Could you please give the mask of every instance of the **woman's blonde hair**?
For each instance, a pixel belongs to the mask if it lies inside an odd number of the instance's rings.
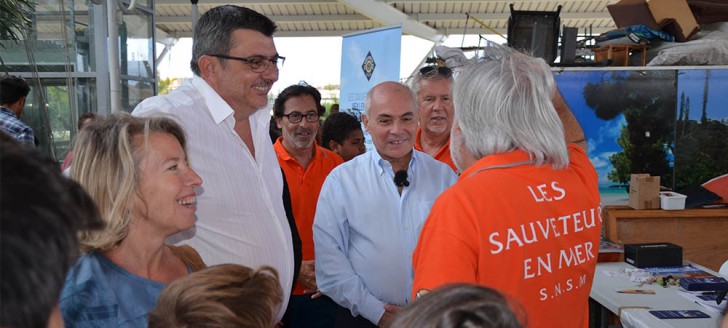
[[[186,150],[186,142],[183,129],[170,118],[162,117],[136,118],[126,113],[118,113],[105,118],[98,119],[86,128],[82,129],[78,135],[71,168],[71,178],[79,182],[95,201],[106,224],[106,228],[99,231],[81,233],[81,246],[84,251],[107,251],[122,242],[127,236],[132,213],[131,201],[139,183],[139,167],[150,133],[161,133],[173,135]]]
[[[253,328],[272,327],[275,323],[275,313],[283,298],[283,295],[276,270],[265,265],[257,270],[235,264],[222,264],[207,268],[176,280],[164,289],[159,298],[156,307],[149,315],[149,328],[165,327],[234,328],[248,327]]]

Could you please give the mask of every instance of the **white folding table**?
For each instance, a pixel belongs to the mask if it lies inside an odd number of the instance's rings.
[[[708,310],[704,307],[678,295],[679,286],[664,287],[654,284],[639,286],[637,282],[632,282],[626,277],[610,277],[603,271],[620,271],[624,268],[635,268],[625,262],[607,262],[597,264],[592,288],[590,292],[590,298],[602,305],[602,308],[620,316],[623,326],[638,328],[644,327],[655,328],[661,327],[690,328],[717,328],[721,319],[721,315]],[[660,319],[647,312],[651,310],[699,310],[711,316],[710,318],[694,319]],[[634,294],[618,293],[617,291],[627,289],[653,289],[656,294]],[[714,275],[718,274],[704,267],[692,264],[701,269]],[[645,309],[639,307],[650,307]]]

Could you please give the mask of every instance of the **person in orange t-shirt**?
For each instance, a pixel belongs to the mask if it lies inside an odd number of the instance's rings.
[[[413,259],[415,273],[413,294],[418,295],[443,284],[455,282],[473,283],[497,289],[522,304],[526,314],[521,320],[526,327],[588,327],[588,299],[596,266],[601,228],[601,211],[596,172],[583,149],[585,145],[583,131],[557,91],[550,69],[543,60],[524,55],[508,48],[498,48],[495,59],[487,59],[463,71],[454,86],[455,116],[451,139],[451,150],[454,161],[463,171],[457,183],[438,197],[423,228]]]
[[[451,92],[453,80],[453,71],[449,67],[433,66],[425,66],[419,70],[412,81],[412,88],[417,96],[418,106],[418,118],[419,124],[414,145],[415,149],[424,152],[449,166],[457,173],[457,169],[450,155],[450,132],[453,121],[453,105]]]
[[[302,243],[302,263],[297,282],[291,298],[292,310],[292,321],[296,326],[309,327],[332,327],[338,305],[329,298],[318,293],[315,276],[314,255],[314,247],[312,229],[316,206],[321,188],[327,176],[335,167],[343,162],[342,158],[331,151],[318,146],[315,140],[319,127],[319,118],[325,110],[320,103],[321,95],[313,86],[299,84],[290,86],[283,90],[274,102],[273,113],[277,126],[282,130],[282,136],[275,141],[274,148],[280,165],[284,172],[290,191],[293,214]]]

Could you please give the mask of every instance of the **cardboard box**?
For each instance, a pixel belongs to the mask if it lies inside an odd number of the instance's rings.
[[[620,28],[633,25],[644,25],[651,29],[658,30],[663,30],[674,36],[678,42],[685,42],[694,34],[699,30],[699,26],[686,0],[622,0],[614,4],[606,6],[615,23]]]
[[[632,174],[631,177],[629,191],[629,206],[635,209],[656,209],[660,208],[660,200],[659,196],[660,184],[660,176],[651,176],[648,174]]]
[[[625,262],[639,268],[652,267],[677,266],[682,266],[682,260],[683,250],[680,246],[667,242],[662,243],[624,244],[624,250]]]
[[[631,66],[633,63],[631,57],[633,53],[641,57],[641,66],[645,66],[646,62],[646,55],[647,47],[638,45],[608,45],[603,47],[592,49],[595,55],[595,62],[601,62],[607,60],[611,60],[611,66]],[[635,65],[639,65],[638,63],[634,63]]]

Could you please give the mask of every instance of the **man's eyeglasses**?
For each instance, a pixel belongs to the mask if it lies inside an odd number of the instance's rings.
[[[433,66],[427,66],[423,67],[419,70],[419,74],[422,76],[427,77],[437,75],[435,74],[448,78],[452,76],[452,70],[448,67],[432,65]]]
[[[289,114],[284,114],[280,116],[286,117],[289,121],[291,123],[300,123],[305,115],[306,121],[310,123],[313,123],[318,122],[319,118],[319,114],[317,113],[312,113],[302,114],[298,112],[293,112]]]
[[[225,55],[219,54],[210,54],[210,56],[226,59],[242,61],[250,65],[252,71],[257,73],[261,73],[267,70],[271,62],[275,68],[278,69],[282,68],[285,61],[285,57],[279,56],[277,55],[272,58],[267,58],[259,56],[254,56],[245,58]]]

